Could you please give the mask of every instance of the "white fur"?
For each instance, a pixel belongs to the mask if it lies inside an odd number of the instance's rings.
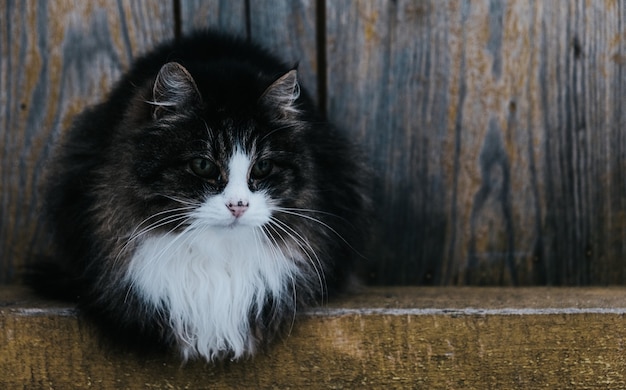
[[[166,309],[183,356],[187,358],[199,355],[209,360],[224,352],[230,352],[235,359],[254,352],[254,343],[249,334],[250,329],[249,318],[251,311],[258,316],[266,299],[271,297],[278,301],[293,293],[290,288],[298,270],[290,250],[283,254],[277,247],[277,243],[263,233],[260,226],[268,222],[271,214],[268,201],[263,193],[252,193],[246,184],[251,160],[240,151],[236,151],[229,163],[229,181],[223,192],[210,198],[192,214],[191,225],[182,232],[154,235],[144,240],[135,253],[129,265],[127,275],[134,289],[143,299],[156,307]],[[250,204],[247,211],[237,219],[227,208],[227,203],[240,200]]]

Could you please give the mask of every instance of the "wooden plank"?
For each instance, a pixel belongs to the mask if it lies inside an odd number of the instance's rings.
[[[541,54],[543,62],[536,75],[540,83],[548,82],[552,88],[540,91],[539,104],[543,108],[541,122],[546,130],[544,139],[545,225],[541,233],[552,239],[543,246],[542,256],[549,258],[559,256],[561,261],[543,263],[547,280],[583,283],[593,282],[608,283],[624,283],[626,275],[626,139],[624,132],[626,113],[623,108],[626,85],[623,56],[626,51],[626,38],[622,27],[626,18],[626,6],[623,2],[595,3],[572,2],[566,9],[545,6],[541,11],[549,17],[548,21],[553,27],[542,26],[542,40],[555,43],[543,50],[553,50],[551,55]]]
[[[300,316],[290,335],[267,352],[251,360],[213,365],[195,362],[183,366],[172,356],[121,351],[98,339],[90,325],[78,319],[72,308],[61,304],[41,303],[20,291],[5,288],[0,291],[0,381],[4,388],[198,388],[422,388],[445,389],[468,388],[565,388],[620,389],[626,386],[624,343],[626,339],[626,321],[625,289],[489,288],[413,288],[369,289],[320,309]]]
[[[212,28],[244,37],[248,36],[246,19],[247,12],[245,0],[184,0],[180,2],[181,14],[181,29],[183,34],[188,34],[197,29]]]
[[[446,232],[446,184],[443,180],[444,162],[450,158],[441,154],[446,141],[448,95],[446,91],[447,75],[445,69],[447,26],[438,26],[437,22],[445,13],[445,9],[429,3],[375,1],[327,2],[328,113],[330,118],[354,134],[354,138],[364,143],[376,173],[375,209],[380,211],[376,218],[371,250],[373,280],[377,282],[432,283],[437,276],[443,255]]]
[[[49,240],[41,229],[38,208],[42,199],[37,191],[51,147],[68,127],[73,116],[86,106],[101,99],[133,58],[161,39],[173,37],[174,27],[171,4],[158,1],[123,1],[105,0],[85,2],[57,1],[8,1],[0,13],[0,108],[0,191],[1,195],[0,254],[0,283],[14,282],[16,270],[46,250]]]
[[[469,284],[577,284],[626,282],[626,182],[626,139],[622,130],[626,114],[621,107],[626,85],[623,69],[626,41],[621,31],[626,15],[623,2],[532,2],[382,0],[326,3],[328,116],[354,133],[355,138],[362,140],[375,168],[378,185],[374,196],[378,212],[371,252],[371,280],[380,283]]]

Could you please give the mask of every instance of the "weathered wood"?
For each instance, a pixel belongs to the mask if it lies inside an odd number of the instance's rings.
[[[183,34],[196,28],[215,27],[250,37],[278,53],[286,62],[299,62],[303,83],[321,102],[331,118],[363,143],[376,172],[376,218],[370,254],[372,282],[424,284],[561,284],[626,283],[626,137],[622,128],[626,120],[621,104],[626,88],[626,40],[622,30],[626,14],[626,3],[619,1],[437,1],[385,0],[334,2],[320,0],[276,1],[189,1],[180,1],[180,26]],[[18,269],[47,247],[47,238],[38,225],[38,187],[46,158],[74,115],[90,103],[100,100],[133,58],[159,40],[175,35],[174,2],[143,1],[51,2],[6,2],[0,17],[0,283],[14,281]]]
[[[301,83],[311,95],[313,99],[317,100],[318,94],[317,77],[318,71],[316,13],[316,0],[300,0],[296,1],[290,0],[258,0],[250,2],[250,38],[262,44],[274,52],[288,64],[298,65],[298,75]]]
[[[246,0],[183,0],[180,5],[181,9],[181,32],[186,35],[197,29],[212,28],[244,37],[248,36]]]
[[[623,60],[626,44],[621,27],[626,19],[625,2],[480,1],[378,1],[327,2],[328,111],[330,118],[350,130],[366,145],[379,181],[375,195],[378,216],[372,248],[372,280],[381,283],[486,284],[577,284],[626,282],[626,138],[622,129],[626,119],[622,104],[626,89]]]
[[[486,288],[403,288],[371,289],[300,317],[290,336],[254,360],[213,365],[194,363],[183,366],[173,357],[162,355],[122,352],[97,338],[91,326],[77,318],[72,308],[58,304],[42,303],[14,289],[3,288],[0,292],[0,381],[4,388],[195,388],[413,388],[446,389],[468,388],[487,389],[567,388],[620,389],[626,387],[626,355],[622,352],[626,338],[625,289],[567,289],[545,288],[514,289]]]
[[[158,1],[92,1],[86,2],[38,1],[7,1],[0,12],[0,131],[0,219],[0,284],[14,281],[16,272],[34,256],[46,251],[48,240],[41,230],[38,206],[41,200],[37,190],[41,180],[42,169],[50,153],[51,147],[68,127],[73,116],[90,104],[99,101],[135,56],[161,39],[173,37],[174,25],[171,4]]]
[[[449,187],[444,181],[445,166],[451,155],[442,152],[447,143],[446,136],[449,94],[446,87],[448,76],[445,62],[448,51],[445,44],[448,35],[447,26],[437,26],[436,22],[446,14],[446,10],[433,4],[422,2],[361,1],[357,2],[328,2],[327,9],[328,112],[330,118],[354,134],[355,138],[364,144],[377,175],[374,198],[377,211],[370,256],[373,263],[374,280],[379,282],[432,283],[439,277],[447,227],[446,198]]]

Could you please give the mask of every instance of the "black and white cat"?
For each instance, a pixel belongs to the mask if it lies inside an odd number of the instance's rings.
[[[64,273],[62,280],[48,273],[36,283],[39,290],[50,289],[52,294],[76,296],[80,308],[107,331],[176,348],[184,358],[222,359],[249,356],[272,339],[293,320],[296,310],[318,302],[347,282],[364,231],[367,202],[366,175],[348,137],[323,120],[297,82],[297,72],[252,43],[213,32],[203,32],[161,46],[137,61],[102,104],[89,108],[77,118],[58,149],[49,168],[46,211]]]

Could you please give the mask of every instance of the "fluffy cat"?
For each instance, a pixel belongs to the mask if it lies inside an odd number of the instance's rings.
[[[296,311],[325,299],[330,292],[342,289],[359,254],[355,249],[362,240],[367,204],[364,168],[348,137],[323,120],[299,85],[296,72],[253,43],[212,32],[202,32],[160,46],[137,61],[102,103],[85,110],[74,122],[50,163],[46,191],[48,220],[63,273],[46,273],[33,284],[51,294],[77,297],[79,308],[109,333],[177,349],[184,359],[236,359],[252,355],[293,322]]]

